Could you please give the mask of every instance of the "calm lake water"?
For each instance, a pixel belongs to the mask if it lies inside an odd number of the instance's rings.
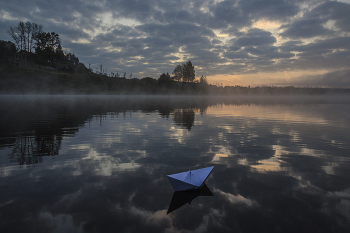
[[[142,96],[136,97],[112,96],[0,96],[0,232],[199,232],[350,232],[350,97],[318,97],[192,97]],[[213,170],[201,192],[174,193],[166,175],[201,168],[214,165]]]

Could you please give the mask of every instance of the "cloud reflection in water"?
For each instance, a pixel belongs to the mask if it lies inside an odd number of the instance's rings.
[[[133,232],[140,231],[163,232],[193,231],[222,232],[234,231],[245,232],[278,231],[318,232],[345,231],[350,229],[349,194],[350,185],[349,136],[350,127],[347,117],[350,110],[349,104],[313,103],[294,102],[277,103],[254,101],[192,99],[185,102],[183,98],[177,101],[166,99],[165,104],[158,98],[148,101],[123,97],[78,97],[64,100],[58,98],[21,100],[12,113],[31,109],[25,119],[15,114],[11,120],[7,114],[1,116],[1,143],[0,157],[1,161],[0,203],[1,227],[6,231],[29,232],[63,232],[68,230],[88,232]],[[200,198],[166,216],[172,189],[166,178],[166,174],[213,165],[217,167],[206,182],[214,194],[213,198]],[[48,139],[61,138],[54,156],[41,154],[28,154],[35,159],[42,159],[39,163],[26,165],[10,159],[19,140],[27,132],[32,138],[31,144],[39,143],[43,135],[51,135]],[[46,125],[56,129],[45,131],[36,128],[43,118],[52,120]],[[57,116],[70,115],[64,123]],[[191,117],[181,117],[189,108]],[[39,145],[52,145],[49,140]],[[74,127],[75,131],[60,130]],[[2,107],[8,107],[5,103],[1,102]],[[15,127],[21,122],[21,127]],[[40,109],[35,108],[39,103]]]

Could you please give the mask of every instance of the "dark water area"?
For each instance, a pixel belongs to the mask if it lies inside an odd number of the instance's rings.
[[[0,96],[0,232],[350,232],[350,98],[338,96],[261,97],[139,96]],[[174,194],[166,175],[209,166],[215,166],[202,189]]]

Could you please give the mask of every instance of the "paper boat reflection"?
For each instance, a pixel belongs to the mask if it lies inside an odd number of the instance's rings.
[[[180,191],[174,192],[171,202],[168,209],[167,214],[168,214],[179,208],[188,203],[191,204],[192,201],[199,196],[214,196],[213,194],[207,186],[206,184],[205,184],[200,187],[200,188],[192,190]]]
[[[210,166],[212,167],[201,168],[203,169],[191,170],[187,171],[170,175],[167,176],[175,192],[178,191],[191,190],[200,188],[204,183],[208,177],[214,166]]]

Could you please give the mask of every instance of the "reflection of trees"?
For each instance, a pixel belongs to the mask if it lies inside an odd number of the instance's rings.
[[[18,135],[15,140],[14,145],[10,158],[11,162],[18,162],[20,165],[40,163],[43,161],[41,156],[51,156],[58,155],[63,137],[65,135],[69,136],[74,135],[78,128],[74,126],[74,120],[67,116],[59,115],[56,119],[46,120],[41,120],[34,122],[32,126],[27,129],[23,129],[16,133]]]
[[[169,118],[170,115],[173,110],[170,106],[160,106],[159,110],[158,111],[160,116],[164,118]]]
[[[21,164],[29,164],[42,161],[40,156],[49,155],[58,155],[61,143],[64,135],[73,135],[78,129],[79,125],[83,125],[93,116],[100,116],[101,123],[104,120],[107,113],[114,113],[113,116],[131,117],[131,112],[140,111],[147,113],[152,112],[158,112],[160,116],[166,118],[173,117],[175,124],[184,127],[189,130],[193,127],[195,118],[195,111],[199,111],[201,115],[205,114],[208,107],[222,103],[233,104],[237,105],[246,104],[243,100],[214,98],[210,98],[198,96],[187,97],[145,96],[140,97],[132,96],[127,96],[109,97],[111,96],[77,97],[63,96],[50,98],[37,96],[30,97],[12,96],[11,98],[5,97],[0,98],[0,104],[2,111],[0,115],[0,147],[14,146],[11,156],[12,160],[17,161]]]
[[[59,125],[50,125],[46,126],[37,127],[35,130],[36,153],[42,155],[58,155],[62,139],[62,130]]]
[[[42,156],[49,156],[58,155],[62,139],[62,132],[57,132],[57,128],[51,125],[46,128],[38,128],[34,129],[34,132],[24,132],[19,135],[16,140],[15,145],[10,156],[11,161],[17,162],[21,165],[28,164],[42,163]]]
[[[179,125],[186,127],[190,131],[194,124],[195,116],[194,109],[192,108],[185,108],[183,109],[175,109],[174,112],[174,122],[178,125]]]

